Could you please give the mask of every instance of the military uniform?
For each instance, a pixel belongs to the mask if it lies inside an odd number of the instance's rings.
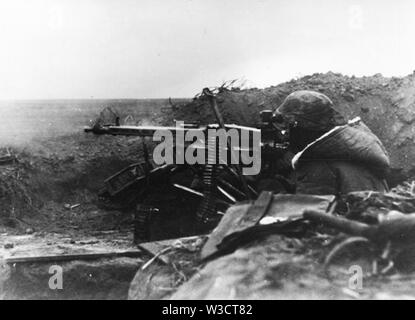
[[[296,184],[296,193],[317,194],[342,194],[354,191],[370,190],[384,192],[388,190],[385,179],[390,163],[386,150],[380,141],[360,119],[348,123],[334,107],[330,99],[324,95],[313,91],[297,91],[288,96],[276,112],[284,116],[291,122],[292,138],[290,142],[297,155],[293,158],[292,165],[295,170]]]

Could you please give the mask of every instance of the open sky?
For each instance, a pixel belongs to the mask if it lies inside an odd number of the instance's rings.
[[[376,73],[398,76],[409,74],[415,70],[415,0],[168,0],[0,0],[0,99],[120,98],[191,97],[205,86],[214,86],[231,79],[245,79],[249,86],[263,87],[277,84],[295,77],[316,72],[332,71],[352,75],[372,75]]]

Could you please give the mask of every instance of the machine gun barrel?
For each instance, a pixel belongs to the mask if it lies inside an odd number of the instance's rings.
[[[131,136],[152,137],[156,131],[169,131],[174,135],[178,133],[198,133],[205,132],[209,129],[219,129],[219,126],[215,124],[210,124],[212,125],[202,126],[187,125],[181,126],[126,126],[122,125],[120,126],[112,125],[85,127],[83,132],[91,132],[95,134],[103,134],[114,135]],[[255,128],[251,127],[241,126],[232,124],[223,125],[225,130],[234,129],[241,131],[260,132],[260,129]]]
[[[156,131],[170,131],[173,135],[179,132],[185,133],[194,131],[195,132],[202,132],[206,130],[206,127],[195,127],[163,126],[116,126],[111,125],[107,126],[103,126],[85,127],[84,130],[86,132],[91,132],[95,134],[102,134],[115,135],[130,136],[153,137]]]

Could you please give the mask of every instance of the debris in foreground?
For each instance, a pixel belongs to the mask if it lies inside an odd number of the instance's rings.
[[[347,195],[343,198],[347,205],[338,204],[335,212],[331,204],[332,198],[319,198],[320,207],[312,210],[310,205],[303,215],[289,215],[290,223],[305,224],[306,228],[295,229],[307,232],[288,232],[293,226],[283,219],[279,221],[272,220],[269,225],[260,225],[258,219],[253,219],[252,225],[242,230],[238,230],[239,221],[250,212],[251,204],[238,204],[231,207],[223,218],[221,223],[210,236],[201,253],[207,248],[215,248],[220,251],[220,244],[228,237],[236,240],[232,249],[209,260],[199,260],[196,253],[186,263],[193,265],[193,277],[176,287],[169,274],[176,272],[158,264],[149,270],[139,271],[130,289],[129,298],[147,298],[161,297],[173,299],[325,299],[379,299],[378,292],[388,292],[388,295],[410,296],[415,284],[415,277],[411,270],[402,266],[414,266],[415,258],[411,244],[413,239],[412,224],[414,217],[409,211],[415,198],[402,195],[404,187],[398,193],[392,192],[386,194],[367,192],[360,192]],[[364,268],[364,287],[360,290],[348,288],[348,267],[357,263]],[[278,218],[279,208],[284,213],[282,202],[278,203],[278,195],[274,195],[275,207],[267,206],[267,195],[263,194],[255,207]],[[332,251],[346,241],[351,246],[340,253],[340,260],[332,258],[329,278],[326,270],[325,261]],[[157,289],[157,283],[169,283],[169,289],[162,294]],[[408,214],[395,212],[397,207],[406,208]],[[270,231],[273,224],[281,226],[270,232],[261,234],[261,230]],[[136,295],[136,290],[141,284],[147,288]],[[250,230],[247,238],[234,236]],[[236,218],[226,222],[227,215]],[[237,233],[226,233],[232,227]],[[170,264],[176,262],[173,254]],[[387,264],[388,260],[393,260],[394,264]],[[320,223],[325,219],[331,223]],[[350,209],[346,212],[342,211],[345,207]],[[377,265],[372,264],[377,257]],[[352,247],[352,244],[365,247]],[[378,244],[379,248],[372,253]],[[405,186],[411,187],[410,183]]]

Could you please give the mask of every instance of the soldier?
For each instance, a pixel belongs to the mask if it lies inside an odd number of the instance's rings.
[[[319,194],[341,194],[354,191],[371,190],[385,192],[388,188],[384,179],[389,169],[389,159],[386,151],[381,142],[359,118],[352,121],[347,122],[339,112],[334,109],[332,101],[326,96],[316,91],[295,91],[287,97],[279,108],[275,111],[275,115],[283,116],[289,125],[290,145],[291,150],[296,154],[292,161],[292,165],[295,170],[296,180],[296,193]]]

